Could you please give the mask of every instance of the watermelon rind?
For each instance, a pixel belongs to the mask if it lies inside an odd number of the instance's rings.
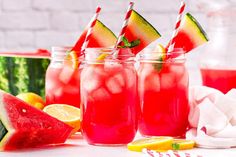
[[[104,24],[99,20],[97,19],[95,26],[94,25],[93,30],[88,43],[87,47],[91,48],[91,47],[95,48],[96,47],[110,47],[114,46],[117,40],[117,38],[113,32]],[[87,27],[80,36],[78,40],[72,49],[72,51],[76,51],[76,53],[80,53],[81,49],[85,39],[88,29]]]
[[[1,140],[0,138],[0,151],[3,151],[4,149],[5,144],[7,143],[9,138],[14,134],[15,130],[10,124],[9,119],[8,120],[7,115],[4,109],[4,105],[1,100],[3,99],[3,95],[4,94],[0,93],[0,110],[1,108],[0,113],[0,120],[3,126],[7,132],[2,138]],[[1,89],[0,91],[1,93]],[[1,127],[0,129],[1,131]]]
[[[145,26],[153,28],[149,30],[155,31],[152,33],[155,34],[157,33],[159,38],[160,36],[161,38],[161,34],[155,29],[156,28],[151,25],[153,24],[151,24],[141,15],[136,11],[134,10],[132,10],[135,16],[139,16],[140,19],[143,25],[147,25]]]
[[[99,42],[103,43],[104,46],[102,47],[109,47],[114,46],[117,40],[117,38],[115,34],[104,24],[99,20],[97,20],[96,25],[99,27],[95,27],[93,31],[93,33],[97,35],[98,41],[101,41]],[[90,45],[89,43],[88,47]]]
[[[199,32],[200,35],[201,33],[201,36],[206,40],[204,41],[209,41],[209,39],[206,33],[200,24],[190,13],[186,13],[186,17],[187,19],[185,20],[189,20],[194,23],[192,24],[195,25],[196,29],[197,28]]]

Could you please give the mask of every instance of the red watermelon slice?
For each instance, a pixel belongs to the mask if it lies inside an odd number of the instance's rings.
[[[55,144],[64,143],[72,131],[71,127],[39,110],[30,106],[24,102],[17,98],[7,93],[0,91],[0,150],[10,150],[34,147],[50,144]]]
[[[186,52],[188,52],[197,47],[207,42],[208,40],[208,38],[205,32],[197,20],[189,13],[187,13],[182,20],[177,36],[173,39],[173,41],[175,44],[174,48],[184,48],[182,49]],[[168,46],[166,47],[169,47],[169,43]]]
[[[157,30],[145,19],[138,13],[134,10],[133,10],[130,17],[125,33],[125,37],[129,40],[127,41],[133,41],[138,39],[140,40],[140,44],[139,45],[132,48],[132,51],[135,55],[147,46],[152,42],[159,38],[161,36]]]
[[[117,38],[114,33],[101,22],[102,21],[97,20],[95,26],[94,26],[92,34],[88,44],[88,47],[92,48],[97,47],[111,47],[115,45]],[[85,30],[82,34],[73,48],[72,51],[80,52],[81,48],[83,44],[87,33],[87,29],[85,29]]]

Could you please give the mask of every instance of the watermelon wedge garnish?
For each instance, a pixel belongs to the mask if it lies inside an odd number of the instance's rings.
[[[176,36],[173,40],[173,43],[175,43],[174,48],[181,48],[186,52],[188,52],[201,45],[207,42],[208,40],[208,38],[205,32],[197,20],[189,13],[187,13],[182,20],[179,30]],[[169,43],[167,47],[169,47]]]
[[[64,143],[71,133],[72,132],[72,128],[66,124],[50,116],[42,111],[35,108],[27,104],[21,100],[7,93],[0,91],[0,150],[11,150],[36,147],[44,145],[53,144],[57,144]]]
[[[147,46],[152,42],[159,38],[161,36],[157,30],[145,19],[138,13],[134,10],[133,10],[130,17],[125,33],[125,36],[130,42],[138,39],[140,40],[140,44],[132,48],[132,51],[135,55]]]
[[[89,40],[88,46],[89,48],[104,47],[111,47],[115,45],[117,38],[113,32],[101,22],[102,21],[97,20],[95,26],[93,27],[93,31]],[[72,51],[76,51],[78,53],[80,52],[86,36],[88,28],[87,30],[87,27],[80,37],[75,45],[72,49]]]

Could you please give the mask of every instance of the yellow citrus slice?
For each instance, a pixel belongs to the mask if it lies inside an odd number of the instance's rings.
[[[71,67],[74,67],[72,68],[77,69],[79,65],[79,58],[76,52],[75,51],[72,51],[68,52],[68,53],[65,60],[65,64],[71,65]]]
[[[43,111],[55,118],[67,124],[73,128],[72,134],[76,133],[80,128],[80,109],[69,105],[63,104],[52,104],[48,106],[46,106],[43,110]]]
[[[162,54],[162,58],[161,56],[162,60],[165,60],[166,56],[166,49],[163,45],[159,44],[157,44],[154,50],[154,52],[158,52]]]
[[[143,148],[146,148],[152,150],[167,150],[171,149],[172,144],[173,140],[173,138],[172,137],[164,136],[161,136],[157,137],[152,137],[143,139],[139,139],[132,142],[127,145],[127,148],[132,151],[136,151],[141,152]]]
[[[190,149],[194,148],[195,144],[195,141],[191,140],[177,139],[175,139],[173,140],[172,149],[177,150],[183,150]]]
[[[45,104],[45,102],[42,97],[34,93],[28,92],[26,93],[21,93],[16,96],[17,97],[30,105],[38,109],[42,110],[44,108]]]

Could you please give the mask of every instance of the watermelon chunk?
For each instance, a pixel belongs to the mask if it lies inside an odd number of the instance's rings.
[[[178,32],[176,36],[173,40],[174,44],[175,42],[174,48],[184,48],[182,49],[186,52],[188,52],[197,47],[207,42],[208,40],[208,38],[205,32],[197,20],[189,13],[187,13],[182,20],[179,31]],[[168,45],[169,46],[170,42]]]
[[[138,13],[134,10],[133,10],[130,17],[125,33],[125,37],[129,40],[127,41],[133,41],[138,39],[140,40],[140,44],[131,49],[134,54],[136,54],[146,47],[147,46],[152,42],[161,37],[161,36],[157,30],[144,18]]]
[[[101,22],[102,21],[97,20],[92,32],[91,37],[88,44],[88,47],[92,48],[97,47],[111,47],[115,45],[117,38],[113,32]],[[85,30],[82,34],[73,48],[72,51],[80,52],[82,46],[84,42],[87,32],[88,29],[85,29]]]
[[[19,99],[7,93],[0,91],[0,150],[10,150],[26,148],[35,147],[50,144],[55,144],[64,143],[71,133],[72,132],[72,128],[66,124],[60,121],[33,107],[32,107]]]

